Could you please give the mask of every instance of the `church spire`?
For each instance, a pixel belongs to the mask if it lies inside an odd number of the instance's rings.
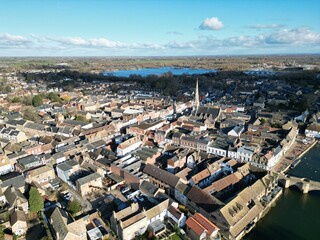
[[[197,77],[196,84],[195,97],[194,102],[194,106],[196,109],[197,111],[199,106],[200,105],[199,96],[198,82],[198,79]]]

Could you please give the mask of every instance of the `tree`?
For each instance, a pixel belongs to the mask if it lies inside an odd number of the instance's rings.
[[[39,120],[39,116],[38,115],[33,108],[34,107],[29,107],[27,108],[22,112],[24,119],[32,121],[36,121]]]
[[[16,96],[10,101],[13,103],[20,103],[21,102],[21,98],[17,96]]]
[[[67,208],[68,211],[73,215],[74,215],[80,211],[81,210],[81,206],[79,202],[75,200],[71,200],[73,201],[69,201]]]
[[[32,100],[32,104],[34,107],[38,107],[38,106],[42,105],[42,101],[43,101],[42,97],[38,95],[34,96]]]
[[[48,99],[51,99],[49,100],[53,102],[57,102],[61,103],[62,102],[61,99],[58,94],[51,92],[48,94]]]
[[[44,207],[44,203],[40,193],[39,192],[35,187],[31,187],[29,194],[29,208],[30,212],[31,212],[35,213],[40,211]]]
[[[0,239],[3,239],[4,237],[4,226],[2,225],[0,225]]]

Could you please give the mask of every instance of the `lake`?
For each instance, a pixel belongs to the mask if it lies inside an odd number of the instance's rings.
[[[267,215],[258,222],[256,226],[244,239],[249,240],[311,240],[316,240],[320,239],[320,191],[312,191],[307,194],[304,194],[299,190],[292,188],[284,189],[284,192],[277,202],[275,207],[273,207]],[[302,157],[302,162],[293,169],[288,172],[288,174],[300,177],[305,177],[316,181],[320,181],[320,142]]]
[[[131,70],[121,70],[106,72],[103,73],[103,75],[107,76],[109,75],[119,77],[128,77],[131,75],[140,75],[143,77],[145,77],[149,75],[157,75],[159,76],[163,74],[168,72],[172,72],[173,75],[181,75],[185,74],[189,75],[198,74],[213,73],[217,72],[216,70],[212,69],[202,69],[184,68],[164,67],[160,67],[162,68],[146,68]]]

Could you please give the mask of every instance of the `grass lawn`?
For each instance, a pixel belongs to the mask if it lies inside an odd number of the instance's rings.
[[[176,234],[172,234],[174,235],[170,236],[170,239],[173,240],[181,240],[181,238]]]

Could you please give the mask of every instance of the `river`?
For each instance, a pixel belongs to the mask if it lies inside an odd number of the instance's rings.
[[[161,75],[165,73],[170,72],[174,75],[181,75],[185,74],[189,75],[198,74],[203,74],[212,72],[216,72],[216,70],[212,69],[202,69],[184,68],[164,67],[160,67],[162,68],[146,68],[130,70],[121,70],[109,72],[104,72],[103,74],[107,76],[110,75],[118,77],[130,77],[130,75],[140,75],[143,77],[145,77],[149,75]]]
[[[320,240],[320,191],[314,191],[307,194],[303,194],[298,190],[294,188],[285,189],[282,195],[276,203],[276,206],[272,208],[266,216],[257,223],[256,227],[243,239],[250,240]],[[313,180],[320,181],[320,143],[318,143],[308,152],[304,156],[298,166],[288,172],[288,174],[300,177],[305,177]]]

